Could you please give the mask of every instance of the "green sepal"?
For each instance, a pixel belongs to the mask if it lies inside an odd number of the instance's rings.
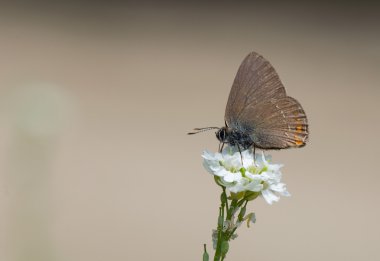
[[[236,193],[231,192],[230,195],[230,199],[236,200],[240,200],[241,199],[245,196],[246,192],[244,191]]]
[[[251,201],[257,198],[260,194],[259,192],[254,192],[250,191],[245,194],[245,198],[247,201]]]
[[[220,181],[220,177],[216,176],[214,176],[214,180],[218,186],[224,187],[224,186]]]

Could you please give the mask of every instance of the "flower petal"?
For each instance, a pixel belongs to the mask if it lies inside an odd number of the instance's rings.
[[[277,196],[272,192],[268,189],[264,190],[261,193],[264,198],[268,204],[272,204],[273,202],[277,202],[279,201],[279,197]]]

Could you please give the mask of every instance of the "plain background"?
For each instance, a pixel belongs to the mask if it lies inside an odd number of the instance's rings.
[[[310,141],[305,148],[270,153],[275,161],[286,165],[283,169],[284,179],[292,195],[269,207],[261,198],[250,204],[250,210],[257,212],[257,223],[251,228],[241,227],[238,232],[239,237],[231,243],[227,260],[379,260],[380,217],[378,188],[380,184],[379,162],[380,34],[379,6],[367,1],[326,3],[318,1],[313,4],[290,2],[250,3],[150,3],[146,2],[123,4],[79,1],[71,4],[22,3],[2,4],[0,27],[0,88],[1,112],[0,133],[1,223],[0,260],[20,260],[31,251],[53,252],[51,260],[85,261],[122,260],[200,260],[203,242],[211,246],[211,229],[215,228],[220,190],[202,167],[201,153],[204,149],[217,150],[218,143],[212,132],[191,136],[185,134],[195,127],[222,126],[226,101],[237,69],[245,55],[254,50],[268,59],[276,69],[286,88],[288,94],[298,99],[304,107],[310,122]]]

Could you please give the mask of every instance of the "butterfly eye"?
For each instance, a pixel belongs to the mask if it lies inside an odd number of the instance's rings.
[[[219,141],[224,142],[226,138],[226,130],[223,128],[219,129],[216,133],[216,136]]]

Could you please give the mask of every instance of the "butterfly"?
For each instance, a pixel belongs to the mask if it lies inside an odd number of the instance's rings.
[[[300,103],[295,99],[287,95],[284,87],[278,75],[272,65],[262,56],[256,52],[252,52],[246,56],[241,64],[233,83],[228,99],[225,112],[225,124],[222,128],[217,127],[195,128],[193,132],[187,134],[194,134],[213,129],[217,129],[215,134],[220,143],[222,149],[224,144],[238,147],[239,151],[242,149],[257,148],[264,150],[276,149],[297,148],[305,146],[309,135],[307,117]]]

